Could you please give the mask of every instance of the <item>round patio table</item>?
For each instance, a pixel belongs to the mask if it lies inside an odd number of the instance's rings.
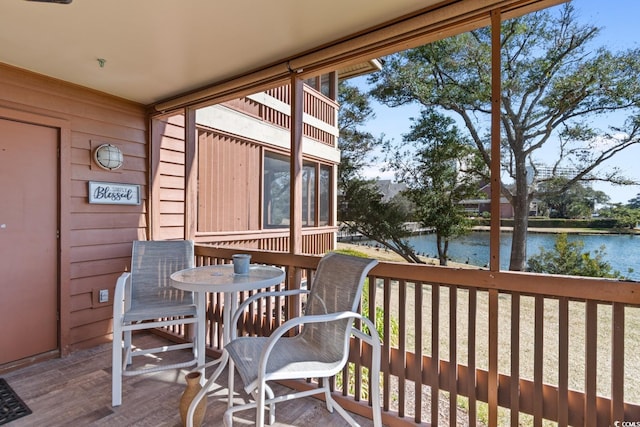
[[[238,302],[238,292],[266,288],[283,282],[285,277],[283,269],[274,266],[251,264],[247,274],[235,274],[232,264],[221,264],[184,269],[171,274],[172,286],[178,289],[195,292],[198,313],[206,313],[206,292],[224,293],[225,306],[223,312],[223,346],[236,335],[232,331],[231,319],[237,308]],[[204,386],[191,402],[187,417],[187,426],[193,425],[193,413],[198,403],[208,391],[212,384],[206,378],[205,368],[214,365],[219,365],[210,378],[215,379],[228,363],[228,353],[224,352],[221,358],[208,363],[204,364],[206,316],[201,315],[196,340],[198,359],[198,365],[194,370],[202,371],[201,382]],[[233,385],[230,380],[228,405],[230,406],[233,392]]]

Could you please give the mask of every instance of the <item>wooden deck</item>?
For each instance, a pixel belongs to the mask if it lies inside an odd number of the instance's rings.
[[[123,404],[115,409],[111,405],[111,344],[106,344],[91,349],[77,352],[60,359],[54,359],[18,370],[1,374],[31,409],[33,413],[11,423],[12,427],[27,426],[181,426],[178,403],[185,384],[184,375],[185,371],[167,371],[125,378],[123,382]],[[279,404],[276,410],[276,426],[328,426],[336,427],[349,425],[336,413],[329,413],[323,402],[314,398],[305,398]],[[210,394],[204,426],[223,426],[222,416],[226,406],[226,374],[219,381],[221,386]],[[253,425],[255,417],[254,411],[236,413],[233,424],[239,426]],[[239,400],[245,395],[241,388],[241,380],[236,376],[236,395]],[[142,337],[146,344],[157,344],[161,339],[152,335]],[[353,417],[364,426],[373,426],[371,421],[357,416]]]

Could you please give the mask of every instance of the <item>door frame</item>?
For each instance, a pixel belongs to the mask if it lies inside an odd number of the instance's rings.
[[[70,353],[70,230],[71,170],[71,126],[68,120],[27,111],[14,109],[0,105],[0,118],[29,124],[54,128],[58,129],[58,143],[59,153],[57,161],[58,177],[58,202],[57,206],[58,212],[58,225],[59,235],[57,245],[58,254],[57,269],[58,298],[57,302],[58,312],[58,348],[61,357]],[[22,104],[19,108],[26,108]]]

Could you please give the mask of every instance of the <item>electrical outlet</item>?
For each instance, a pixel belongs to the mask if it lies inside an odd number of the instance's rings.
[[[102,289],[99,291],[99,295],[98,302],[101,303],[105,303],[109,301],[109,293],[108,289]]]

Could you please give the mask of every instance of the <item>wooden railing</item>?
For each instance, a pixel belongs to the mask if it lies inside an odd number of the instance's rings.
[[[337,128],[337,118],[338,104],[320,93],[305,85],[303,97],[303,109],[304,113],[316,119],[320,122],[325,124],[330,128]],[[284,111],[269,105],[262,105],[256,114],[263,120],[274,125],[289,129],[290,127],[290,110]],[[306,121],[303,125],[303,132],[304,136],[334,147],[336,146],[336,132],[327,132],[329,131]],[[267,90],[265,93],[276,100],[289,106],[291,94],[289,85]]]
[[[371,272],[366,300],[370,318],[376,320],[383,339],[382,378],[382,398],[385,425],[429,424],[434,425],[542,425],[544,419],[561,425],[609,426],[621,421],[640,421],[640,284],[607,280],[428,266],[382,262]],[[339,384],[351,384],[339,393],[350,410],[365,415],[369,414],[366,367],[371,352],[354,341],[350,354],[351,368],[345,371]],[[250,307],[239,327],[242,334],[267,334],[288,317],[300,313],[302,301],[271,300],[267,305]],[[288,274],[280,288],[295,288],[312,276],[320,257],[248,250],[254,262],[283,266]],[[220,348],[223,301],[221,295],[211,294],[208,301],[209,349],[213,353]],[[228,263],[234,250],[196,245],[197,265]],[[302,389],[311,387],[313,383],[288,384]]]
[[[265,230],[253,230],[238,232],[220,232],[214,233],[198,232],[195,239],[196,243],[206,244],[218,247],[256,249],[263,251],[284,252],[289,252],[290,233],[288,229],[269,229]],[[323,254],[334,248],[335,227],[328,226],[319,228],[313,227],[305,228],[302,232],[302,253],[307,254]]]

